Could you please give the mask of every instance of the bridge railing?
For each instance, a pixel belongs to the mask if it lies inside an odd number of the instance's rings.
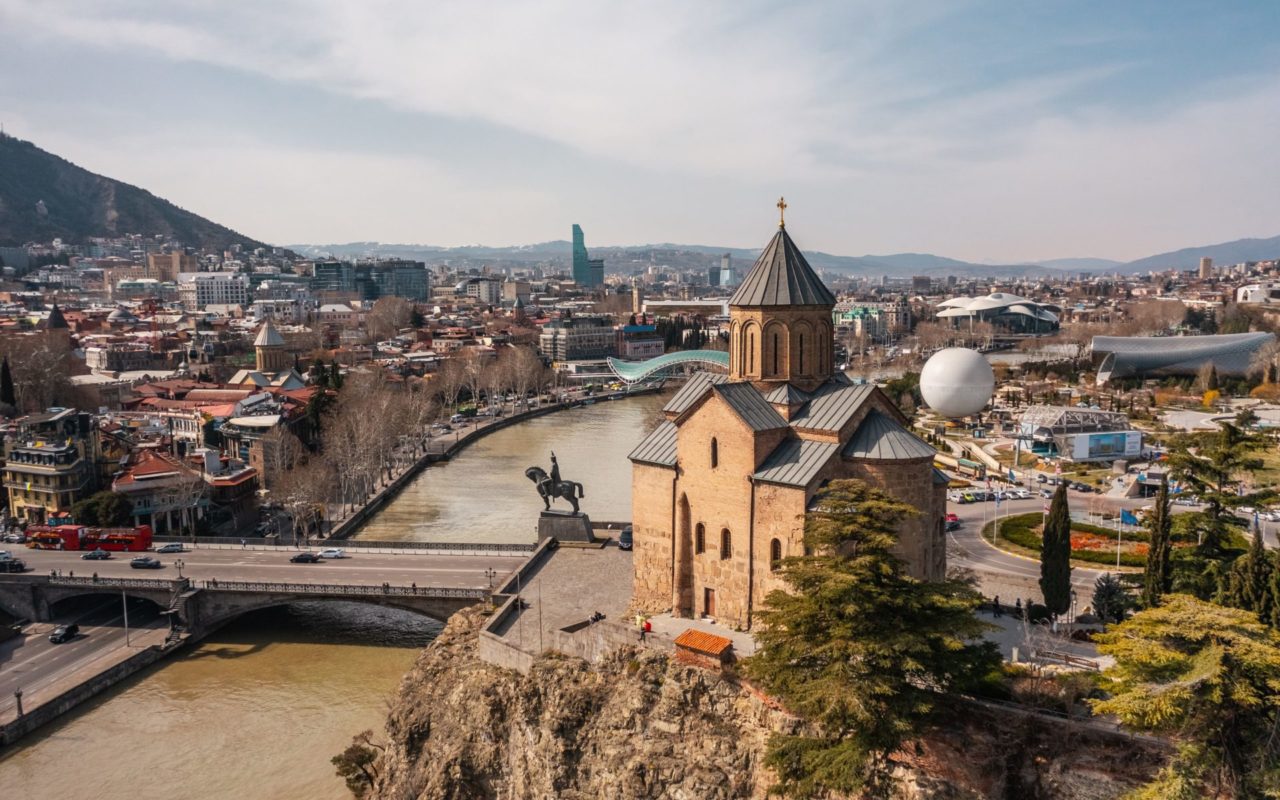
[[[439,599],[483,599],[489,596],[490,590],[481,588],[421,587],[384,584],[380,585],[303,584],[297,583],[211,580],[198,582],[202,588],[212,591],[241,591],[270,592],[307,595],[377,596],[406,596]]]
[[[510,554],[521,555],[531,553],[537,545],[533,543],[462,542],[394,541],[337,539],[312,541],[306,544],[295,545],[282,539],[271,540],[260,537],[198,537],[156,536],[153,540],[158,546],[167,543],[181,543],[193,549],[254,549],[289,550],[308,549],[317,550],[335,546],[352,552],[371,551],[387,551],[455,553],[462,554]]]
[[[161,590],[169,591],[174,590],[175,584],[186,585],[187,579],[176,580],[156,579],[144,579],[80,576],[75,577],[67,576],[50,576],[48,580],[50,585],[104,587]]]

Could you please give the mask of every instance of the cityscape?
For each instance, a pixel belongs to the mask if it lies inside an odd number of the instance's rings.
[[[1252,1],[1202,7],[888,7],[877,3],[572,9],[545,4],[489,9],[267,2],[260,9],[0,2],[0,23],[14,33],[0,60],[0,786],[17,798],[603,798],[1248,799],[1280,796],[1280,212],[1272,185],[1280,167],[1269,131],[1280,108],[1275,9]],[[795,56],[768,70],[749,55],[767,43]]]

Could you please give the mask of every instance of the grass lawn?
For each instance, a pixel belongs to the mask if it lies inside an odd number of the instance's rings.
[[[1072,567],[1116,570],[1116,530],[1072,521]],[[983,537],[997,547],[1012,553],[1039,559],[1041,546],[1042,513],[1033,512],[1000,519],[999,539],[995,539],[995,522],[990,522],[982,530]],[[1148,536],[1145,531],[1130,530],[1124,533],[1121,540],[1121,572],[1140,571],[1145,564]]]

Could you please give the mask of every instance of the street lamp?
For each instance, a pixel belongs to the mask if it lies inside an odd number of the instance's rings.
[[[178,559],[174,562],[178,572],[178,576],[180,580],[183,579],[182,571],[185,565],[184,561],[182,559]]]
[[[484,575],[489,579],[489,588],[492,589],[493,587],[493,581],[497,574],[496,570],[492,568],[485,568]]]

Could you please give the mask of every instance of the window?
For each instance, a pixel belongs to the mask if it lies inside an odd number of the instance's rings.
[[[802,333],[798,338],[799,343],[798,352],[798,371],[801,375],[805,374],[805,340]]]
[[[755,354],[754,332],[748,334],[748,375],[755,372],[754,356]]]
[[[770,571],[776,571],[782,558],[782,547],[779,539],[775,538],[770,541],[770,561],[769,565]]]
[[[774,332],[772,342],[772,374],[776,376],[779,372],[779,337],[777,333]]]
[[[702,554],[705,550],[705,528],[702,523],[698,523],[695,528],[695,539],[694,546],[696,554]]]
[[[732,555],[732,549],[731,534],[729,529],[725,528],[721,530],[720,553],[720,559],[729,559]]]
[[[710,465],[714,470],[718,465],[718,441],[714,436],[711,441],[710,452]]]

